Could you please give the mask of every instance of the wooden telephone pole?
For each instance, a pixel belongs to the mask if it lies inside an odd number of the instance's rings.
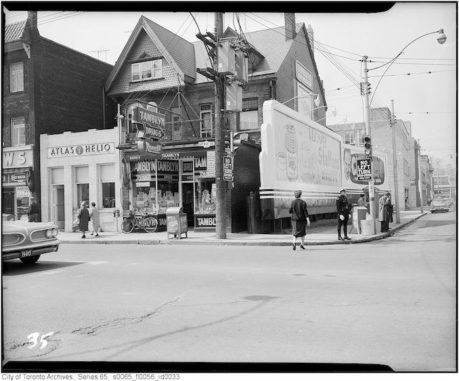
[[[221,239],[226,239],[226,183],[223,178],[223,156],[225,152],[224,141],[222,134],[223,121],[225,110],[224,98],[225,76],[217,74],[215,77],[215,146],[216,198],[216,238]],[[217,12],[215,15],[215,31],[217,48],[223,33],[223,13]],[[218,64],[218,47],[216,50],[217,57],[216,61]]]

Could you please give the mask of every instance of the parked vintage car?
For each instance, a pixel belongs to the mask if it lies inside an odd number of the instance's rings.
[[[58,251],[60,242],[57,238],[58,232],[57,226],[53,223],[30,222],[22,221],[11,221],[6,218],[2,218],[2,261],[14,259],[19,259],[25,264],[32,264],[38,261],[42,254]]]
[[[434,198],[431,203],[431,213],[433,213],[439,211],[443,211],[448,212],[450,209],[452,205],[452,201],[450,198],[442,197],[444,198],[440,197],[438,198]]]

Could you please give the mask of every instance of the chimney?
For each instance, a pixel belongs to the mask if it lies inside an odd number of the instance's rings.
[[[308,36],[312,51],[313,56],[314,54],[314,32],[310,24],[309,26],[308,24],[307,31]]]
[[[28,19],[30,26],[33,30],[36,30],[37,28],[37,12],[35,11],[28,11],[27,13],[28,15]]]
[[[296,37],[296,31],[295,14],[293,13],[284,13],[285,31],[285,37],[286,41],[287,41]]]

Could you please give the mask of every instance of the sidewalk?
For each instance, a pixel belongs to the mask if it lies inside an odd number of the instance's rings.
[[[82,239],[80,232],[69,233],[65,232],[60,232],[58,236],[62,244],[135,244],[144,245],[167,244],[198,245],[212,245],[267,246],[286,246],[292,244],[292,236],[289,234],[258,234],[236,233],[227,233],[227,239],[217,239],[214,232],[197,232],[190,230],[186,239],[184,234],[181,239],[167,238],[167,232],[148,233],[140,232],[135,232],[127,234],[112,232],[106,232],[102,233],[96,238],[88,234],[86,239]],[[382,239],[392,235],[398,230],[428,213],[424,211],[422,215],[419,210],[413,210],[409,211],[401,211],[400,216],[401,224],[392,223],[390,226],[390,231],[369,236],[364,236],[356,234],[355,230],[348,226],[350,241],[338,241],[335,220],[326,221],[326,224],[317,224],[311,223],[311,227],[307,229],[307,233],[305,244],[310,245],[351,244],[366,242]],[[375,223],[379,224],[379,220]]]

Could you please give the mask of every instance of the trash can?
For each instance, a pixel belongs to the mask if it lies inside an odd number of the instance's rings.
[[[169,235],[174,235],[174,238],[181,239],[181,235],[184,234],[187,239],[188,224],[187,223],[187,214],[182,212],[182,208],[178,207],[172,207],[167,209],[166,213],[167,233],[167,237],[169,240]]]
[[[364,236],[368,236],[373,235],[375,234],[374,227],[374,221],[375,220],[371,219],[360,220],[361,226],[361,234]]]

